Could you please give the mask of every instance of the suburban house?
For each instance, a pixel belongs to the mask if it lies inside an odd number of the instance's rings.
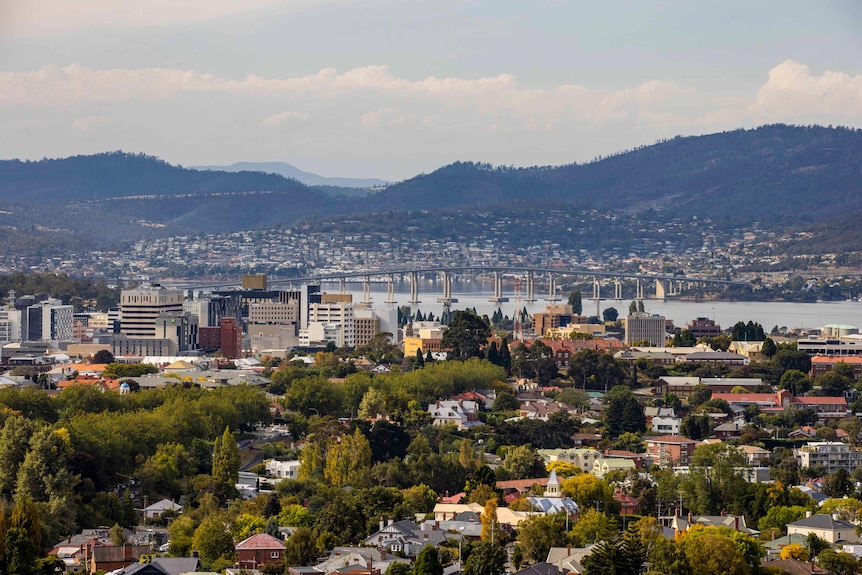
[[[153,519],[158,517],[164,512],[169,511],[181,513],[184,507],[168,499],[163,499],[143,509],[143,515],[145,519]]]
[[[840,542],[856,543],[862,541],[862,538],[856,535],[856,525],[842,520],[833,518],[833,516],[826,514],[815,514],[787,525],[788,535],[799,534],[807,537],[810,533],[814,533],[818,537],[827,541],[832,544]]]
[[[271,535],[264,533],[258,533],[236,544],[235,547],[238,555],[237,562],[240,568],[249,569],[260,569],[268,565],[281,565],[284,560],[284,555],[285,545],[283,541]]]
[[[452,400],[438,400],[437,402],[428,406],[428,410],[433,420],[433,426],[452,424],[456,426],[459,430],[463,430],[483,424],[478,419],[479,404],[474,401]]]
[[[391,517],[385,524],[383,519],[380,520],[380,529],[365,539],[364,544],[370,546],[374,546],[390,552],[396,553],[415,558],[422,549],[429,544],[437,547],[447,540],[446,532],[440,529],[432,522],[427,523],[420,526],[409,520],[394,521]]]
[[[154,557],[147,563],[136,563],[124,568],[124,569],[116,575],[174,575],[197,572],[200,570],[200,560],[196,557]]]

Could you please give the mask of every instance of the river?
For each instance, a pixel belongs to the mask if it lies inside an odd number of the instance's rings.
[[[792,328],[813,328],[831,324],[848,324],[862,328],[862,302],[850,301],[805,303],[776,302],[700,301],[670,299],[666,300],[644,299],[645,311],[673,320],[676,326],[681,327],[694,318],[705,317],[712,319],[725,330],[739,321],[760,323],[768,333],[775,326]],[[530,314],[543,311],[547,304],[547,293],[535,292],[536,302],[528,303],[522,300],[518,303],[511,289],[504,289],[503,296],[509,298],[509,302],[495,303],[487,301],[493,294],[493,285],[490,281],[453,281],[452,296],[459,301],[452,304],[452,310],[476,307],[477,313],[490,315],[499,308],[510,318],[516,308],[526,307]],[[443,307],[436,300],[442,296],[442,282],[420,280],[419,293],[420,304],[411,306],[425,314],[432,312],[438,317]],[[386,283],[374,283],[370,285],[373,307],[390,307],[386,302]],[[410,305],[410,283],[405,281],[395,283],[395,297],[399,305]],[[627,313],[630,300],[601,299],[599,310],[614,306],[622,317]],[[362,301],[362,284],[347,283],[347,292],[352,294],[355,302]],[[596,315],[596,300],[583,297],[583,314]],[[322,290],[329,293],[339,293],[338,283],[323,283]],[[561,303],[565,303],[568,294],[561,294]]]

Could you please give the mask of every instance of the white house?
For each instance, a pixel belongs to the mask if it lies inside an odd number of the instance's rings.
[[[158,517],[166,511],[174,511],[181,514],[183,508],[182,506],[168,499],[163,499],[145,508],[143,511],[144,518],[149,519],[153,519]]]

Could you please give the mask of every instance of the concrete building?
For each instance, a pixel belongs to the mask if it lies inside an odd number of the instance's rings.
[[[722,331],[720,325],[716,324],[715,321],[704,317],[699,317],[687,323],[686,327],[696,339],[704,337],[714,337],[720,335]]]
[[[662,348],[666,346],[666,322],[664,317],[659,315],[654,315],[642,312],[637,312],[626,317],[625,325],[625,343],[630,344],[641,341],[648,341],[651,346]]]
[[[218,327],[199,327],[200,350],[211,352],[220,352],[225,358],[238,358],[243,356],[242,342],[243,338],[242,329],[235,318],[223,318]]]
[[[21,338],[21,311],[10,307],[2,307],[0,310],[0,343],[10,343],[19,341]]]
[[[803,351],[812,356],[862,356],[862,337],[857,334],[852,334],[845,337],[832,339],[828,338],[811,336],[797,340],[797,349]]]
[[[658,465],[663,468],[671,468],[677,466],[686,466],[690,464],[691,457],[697,445],[696,441],[684,437],[665,435],[667,436],[647,437],[645,440],[647,447],[646,455],[652,464]]]
[[[825,441],[823,442],[810,442],[796,450],[796,457],[801,467],[806,468],[819,465],[824,466],[824,473],[831,474],[841,468],[851,472],[862,465],[862,451],[853,448],[846,443]]]
[[[73,306],[64,304],[58,299],[50,298],[30,306],[22,311],[21,320],[21,338],[25,341],[49,341],[55,343],[72,341],[74,333],[73,324]]]
[[[167,314],[183,314],[184,295],[181,291],[166,289],[159,286],[149,288],[122,290],[120,304],[120,333],[132,338],[156,338],[156,322],[160,315]]]

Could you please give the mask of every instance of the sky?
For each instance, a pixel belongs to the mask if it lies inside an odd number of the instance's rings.
[[[185,166],[253,161],[283,161],[325,176],[376,177],[396,182],[458,160],[521,166],[578,163],[678,135],[696,135],[779,122],[862,127],[862,1],[733,0],[609,0],[603,1],[515,0],[0,0],[0,158],[37,159],[120,150],[143,153]]]

